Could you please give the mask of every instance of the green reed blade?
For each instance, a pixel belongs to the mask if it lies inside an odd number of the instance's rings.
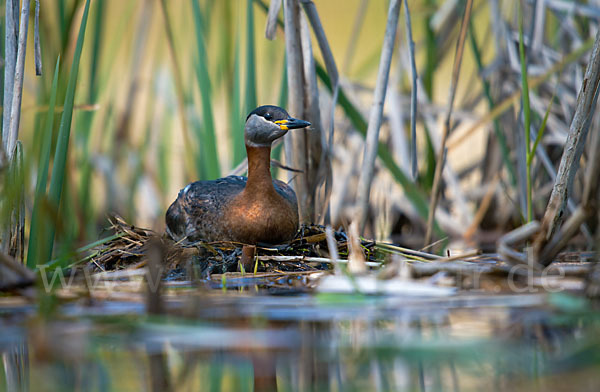
[[[247,0],[247,8],[246,35],[247,39],[246,46],[246,74],[245,97],[245,106],[246,110],[245,113],[248,113],[254,109],[257,105],[255,57],[254,25],[253,0]]]
[[[529,91],[527,75],[527,62],[525,54],[523,32],[523,18],[520,3],[518,9],[519,13],[518,17],[519,21],[519,49],[521,68],[522,92],[522,97],[524,121],[524,130],[526,159],[529,163],[531,154],[530,135],[531,114],[529,98]],[[527,208],[527,222],[533,221],[532,199],[531,166],[532,165],[528,164],[526,166],[526,186]]]
[[[61,194],[66,173],[66,165],[72,118],[75,92],[80,61],[89,11],[90,0],[86,0],[84,11],[81,24],[79,31],[65,97],[56,146],[48,199],[51,206],[57,210],[60,204]],[[46,247],[40,261],[51,259],[56,228],[51,225],[48,229],[48,233],[44,242]]]
[[[90,75],[89,76],[89,91],[88,96],[90,105],[96,101],[98,94],[98,70],[100,67],[99,61],[100,57],[101,40],[103,33],[105,9],[106,1],[97,1],[96,4],[94,24],[92,49],[91,62],[89,66]]]
[[[95,227],[93,218],[94,212],[91,203],[91,187],[92,165],[90,158],[90,151],[89,138],[91,131],[95,111],[85,111],[80,114],[81,124],[79,128],[83,155],[82,157],[81,178],[79,185],[79,199],[81,207],[83,220],[82,224],[88,237],[92,236]],[[93,104],[97,101],[99,80],[98,75],[101,41],[103,31],[105,10],[105,1],[97,1],[96,3],[94,23],[91,62],[88,67],[89,71],[89,80],[88,103]]]
[[[425,0],[425,6],[429,11],[423,25],[425,30],[425,64],[422,79],[426,95],[432,101],[434,101],[434,79],[436,67],[439,63],[437,56],[437,46],[435,33],[431,22],[434,14],[433,10],[437,8],[436,0]],[[424,175],[419,177],[421,183],[427,190],[432,188],[434,179],[436,162],[436,155],[431,136],[431,130],[425,125],[425,140],[426,144],[425,151],[425,156],[426,164],[424,168]]]
[[[287,73],[287,59],[285,53],[284,55],[282,67],[282,76],[281,80],[280,85],[279,97],[277,102],[280,107],[286,107],[287,103],[288,96]],[[272,156],[274,160],[280,160],[283,147],[283,142],[273,149]],[[279,173],[279,168],[273,168],[273,176],[277,177]]]
[[[169,125],[171,117],[167,111],[161,120],[161,124],[159,128],[160,140],[158,147],[157,168],[158,180],[158,184],[161,191],[161,198],[165,198],[169,188],[169,172],[171,157],[170,152],[172,148],[172,138],[169,131]]]
[[[284,52],[284,56],[282,66],[282,73],[280,85],[280,90],[278,100],[278,105],[281,107],[287,107],[288,94],[287,73],[287,58]]]
[[[235,30],[239,32],[239,21],[238,2],[224,1],[219,1],[219,7],[214,7],[208,4],[204,7],[202,15],[208,17],[204,24],[204,35],[206,38],[207,48],[210,36],[208,35],[211,30],[209,25],[212,19],[220,21],[214,25],[212,36],[216,42],[216,46],[213,46],[212,50],[208,49],[207,52],[210,53],[211,62],[214,72],[211,73],[212,86],[217,89],[224,84],[227,99],[232,86],[232,72],[234,49],[236,38]],[[234,19],[235,15],[238,15],[238,20]]]
[[[105,244],[111,241],[122,237],[126,235],[123,231],[122,233],[117,233],[90,243],[73,251],[73,252],[67,255],[63,255],[56,259],[51,260],[44,265],[47,267],[57,267],[63,264],[68,261],[72,260],[73,256],[86,252],[92,249]]]
[[[66,19],[67,19],[66,12],[66,7],[65,9],[66,1],[64,0],[60,0],[56,2],[57,6],[56,14],[58,18],[58,24],[60,33],[61,41],[61,46],[63,48],[68,36],[68,31]]]
[[[203,167],[208,178],[212,179],[220,177],[220,168],[218,156],[212,105],[212,98],[210,78],[208,70],[208,59],[205,44],[202,14],[198,2],[193,0],[192,5],[196,35],[196,39],[198,54],[198,59],[195,63],[195,71],[201,95],[202,105],[202,115],[203,124],[199,126],[202,130],[202,139],[198,141],[203,152],[201,159]]]
[[[537,149],[538,145],[542,138],[546,128],[546,124],[553,104],[556,93],[555,91],[546,110],[544,118],[536,136],[536,138],[532,147],[527,161],[527,165],[530,166],[532,163],[533,158]]]
[[[4,58],[5,51],[5,22],[0,23],[0,52]],[[2,75],[0,75],[0,102],[4,103],[4,71],[5,65],[3,64],[2,68],[3,70]],[[3,116],[0,116],[0,129],[2,129],[3,121]],[[5,11],[6,6],[3,10]],[[4,15],[3,18],[5,20]]]
[[[60,60],[60,55],[57,59],[50,93],[49,107],[45,122],[44,132],[40,135],[41,143],[37,175],[37,180],[30,229],[27,258],[27,267],[34,268],[39,262],[39,256],[45,253],[39,248],[45,244],[39,241],[41,236],[40,229],[40,220],[44,221],[44,227],[48,227],[48,220],[42,217],[40,208],[43,201],[46,197],[47,180],[48,174],[52,137],[56,99],[58,87],[58,79]]]
[[[240,35],[240,31],[238,28],[236,35],[233,76],[233,83],[231,97],[231,106],[230,127],[230,138],[233,145],[233,166],[235,166],[241,162],[245,157],[246,153],[243,141],[244,132],[242,120],[244,113],[242,113],[241,102],[241,73],[240,60],[241,56]]]
[[[437,8],[436,0],[425,0],[425,5],[428,10],[432,10],[428,14],[423,24],[425,31],[425,67],[422,78],[425,91],[428,97],[432,100],[434,99],[433,95],[434,91],[433,87],[434,83],[435,68],[438,63],[436,56],[437,47],[435,33],[432,26],[431,21],[434,15],[433,11]]]

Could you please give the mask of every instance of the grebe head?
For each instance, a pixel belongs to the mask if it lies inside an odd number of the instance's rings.
[[[285,135],[288,130],[302,128],[312,125],[309,122],[292,118],[285,110],[279,107],[271,105],[265,105],[255,109],[247,116],[245,128],[245,141],[246,145],[256,147],[269,147],[273,141]]]

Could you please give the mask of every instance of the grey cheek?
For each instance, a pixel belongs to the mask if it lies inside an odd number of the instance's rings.
[[[273,140],[283,137],[288,131],[287,130],[283,130],[279,129],[273,133]]]

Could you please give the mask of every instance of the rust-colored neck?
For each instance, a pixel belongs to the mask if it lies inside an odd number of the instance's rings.
[[[272,190],[274,191],[270,169],[270,159],[271,147],[258,147],[246,145],[247,156],[248,160],[248,179],[246,189],[258,192],[263,192]]]

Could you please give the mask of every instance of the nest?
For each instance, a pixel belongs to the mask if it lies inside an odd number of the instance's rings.
[[[475,289],[493,292],[507,292],[506,279],[518,280],[518,284],[525,284],[528,274],[514,274],[524,268],[515,270],[514,265],[498,259],[497,255],[483,255],[476,251],[445,257],[398,247],[394,245],[361,239],[353,234],[352,225],[348,234],[342,231],[332,232],[329,239],[325,227],[317,225],[303,225],[293,240],[283,245],[258,245],[253,249],[248,264],[247,245],[233,242],[175,242],[166,235],[135,227],[118,218],[112,218],[110,230],[114,233],[107,242],[97,247],[86,268],[98,271],[132,270],[148,265],[149,269],[159,265],[162,276],[168,280],[201,280],[214,283],[213,288],[224,288],[223,274],[241,272],[228,276],[227,287],[252,284],[271,289],[284,287],[284,292],[297,289],[297,285],[309,285],[305,278],[315,272],[332,270],[332,258],[341,263],[348,263],[358,255],[364,258],[363,268],[376,268],[378,279],[391,279],[400,274],[402,264],[406,267],[411,279],[427,279],[435,275],[453,282],[448,284],[461,289]],[[600,268],[592,268],[584,253],[560,255],[553,266],[564,275],[561,279],[554,272],[546,276],[538,276],[537,286],[551,284],[565,290],[572,290],[575,284],[590,297],[599,297]],[[244,272],[258,273],[252,276],[258,280],[248,283]],[[329,244],[336,249],[338,254],[331,257]],[[388,254],[392,255],[388,262],[382,263]],[[288,279],[282,284],[281,277]],[[386,268],[379,269],[384,263]],[[361,251],[354,251],[359,246]],[[478,276],[474,281],[471,276]]]
[[[166,234],[160,235],[152,230],[139,228],[129,224],[119,217],[114,217],[109,220],[111,224],[109,230],[114,233],[111,240],[99,246],[89,265],[94,269],[100,271],[112,271],[145,266],[147,261],[148,245],[151,239],[154,244],[158,238],[163,250],[162,263],[167,266],[167,275],[173,278],[182,277],[192,269],[202,277],[228,272],[234,272],[244,268],[241,263],[244,244],[233,242],[175,242]],[[286,244],[278,245],[257,244],[255,255],[268,257],[255,257],[254,272],[299,272],[331,269],[331,263],[313,261],[318,258],[330,258],[326,230],[322,225],[302,225],[293,240]],[[349,239],[344,231],[335,231],[333,235],[338,254],[342,257],[347,256],[349,251]],[[375,241],[360,239],[360,246],[366,260],[376,262],[378,254]]]

